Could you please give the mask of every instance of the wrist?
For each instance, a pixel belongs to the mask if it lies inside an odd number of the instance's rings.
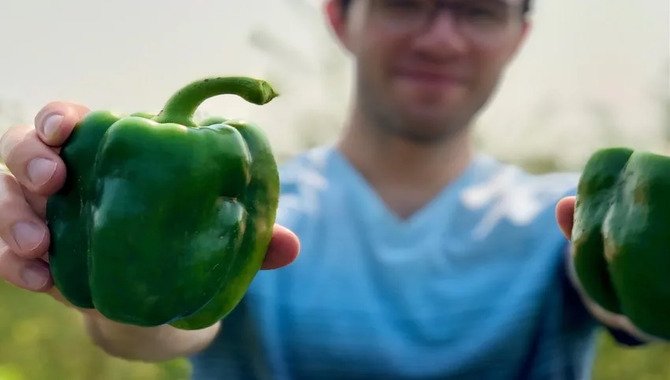
[[[108,319],[95,310],[85,310],[82,314],[84,318],[86,329],[93,342],[110,355],[128,360],[134,360],[151,362],[168,360],[193,354],[207,347],[215,337],[220,328],[220,322],[200,330],[181,330],[169,325],[164,325],[152,327],[143,327],[119,323]]]

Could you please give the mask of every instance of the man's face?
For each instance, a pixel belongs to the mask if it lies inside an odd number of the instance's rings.
[[[491,96],[504,69],[525,35],[527,24],[521,12],[522,0],[353,0],[346,16],[340,37],[356,59],[358,106],[366,117],[373,119],[375,125],[415,141],[435,141],[448,136],[464,128]]]

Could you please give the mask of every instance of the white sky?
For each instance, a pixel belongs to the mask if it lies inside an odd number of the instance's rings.
[[[297,138],[306,134],[331,138],[338,128],[346,105],[350,72],[348,61],[330,38],[320,11],[320,0],[306,0],[313,6],[305,6],[301,0],[172,0],[152,1],[123,0],[107,1],[83,0],[4,0],[0,2],[0,102],[19,105],[23,121],[51,99],[76,100],[93,108],[112,109],[121,112],[158,111],[171,92],[192,80],[209,75],[248,75],[268,78],[281,90],[282,97],[259,109],[229,96],[206,102],[202,111],[229,117],[247,117],[265,126],[279,154],[295,151]],[[537,0],[532,36],[512,66],[498,94],[482,116],[477,128],[486,149],[505,157],[519,155],[519,143],[524,143],[524,152],[568,151],[568,162],[578,162],[594,147],[621,142],[641,147],[652,147],[658,142],[661,118],[660,97],[669,92],[670,8],[668,0]],[[280,48],[270,55],[259,48],[268,40],[279,43]],[[605,124],[619,127],[617,134],[602,128]]]

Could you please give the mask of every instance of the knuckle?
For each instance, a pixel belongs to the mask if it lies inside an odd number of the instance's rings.
[[[0,238],[0,258],[7,254],[9,254],[10,250],[9,245],[3,240],[5,239]]]
[[[13,151],[18,141],[16,136],[20,133],[18,131],[26,128],[22,126],[12,126],[0,136],[0,161],[7,161],[9,156]]]
[[[22,205],[25,205],[25,201],[22,196],[22,191],[20,187],[12,176],[4,174],[0,174],[0,211],[0,233],[3,236],[8,236],[8,226],[22,214]]]
[[[14,177],[10,174],[5,172],[6,173],[0,173],[0,210],[7,210],[7,199],[9,199],[11,193],[18,190],[18,186]]]
[[[0,207],[3,211],[0,217],[0,228],[6,224],[6,220],[10,217],[13,212],[14,207],[14,203],[11,201],[7,195],[4,193],[0,195]]]
[[[0,220],[4,220],[6,215],[8,214],[10,210],[13,206],[11,202],[8,200],[8,196],[4,190],[0,195],[0,209],[4,211],[3,212],[0,216]],[[1,221],[0,224],[2,224]]]
[[[13,255],[14,255],[10,248],[4,241],[1,237],[0,239],[0,279],[4,279],[10,282],[10,269],[11,263],[14,259]]]
[[[17,126],[12,128],[11,128],[4,134],[0,140],[0,158],[7,166],[11,172],[12,170],[12,163],[15,159],[17,150],[25,146],[26,142],[30,139],[29,127],[25,126]]]

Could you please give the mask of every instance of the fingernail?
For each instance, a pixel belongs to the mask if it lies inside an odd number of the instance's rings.
[[[44,135],[48,140],[52,140],[56,135],[59,127],[64,117],[63,115],[57,114],[52,114],[47,116],[44,121],[42,126],[42,130]]]
[[[48,270],[44,267],[36,264],[30,264],[24,268],[21,273],[21,278],[24,283],[25,287],[34,290],[38,290],[42,289],[46,285],[49,280],[49,274]]]
[[[31,182],[36,185],[40,186],[44,184],[50,180],[54,174],[56,169],[56,164],[54,161],[44,158],[35,158],[29,162],[27,168],[28,172],[28,176]]]
[[[13,226],[12,231],[13,236],[18,246],[23,252],[27,252],[33,250],[41,243],[44,238],[46,231],[35,224],[31,222],[18,222]]]

